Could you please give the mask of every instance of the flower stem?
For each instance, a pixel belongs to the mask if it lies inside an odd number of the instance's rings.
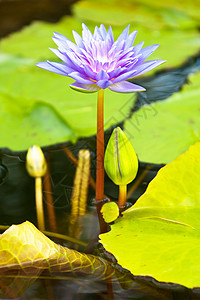
[[[125,207],[127,195],[127,185],[119,185],[119,194],[118,205],[120,209],[123,209]]]
[[[104,197],[104,91],[102,88],[98,93],[97,112],[97,161],[96,180],[96,201],[102,201]]]
[[[36,177],[35,180],[35,190],[36,206],[37,218],[38,222],[38,226],[39,230],[43,231],[45,230],[44,215],[43,205],[42,192],[42,178],[40,177]]]
[[[97,156],[96,177],[96,200],[97,212],[99,220],[101,234],[102,233],[107,231],[107,225],[104,220],[100,211],[103,204],[104,196],[104,90],[102,89],[98,91],[97,108]]]
[[[44,175],[44,179],[43,183],[44,187],[44,194],[47,210],[48,218],[49,222],[49,226],[52,232],[58,232],[57,227],[55,211],[53,201],[53,197],[51,184],[50,171],[50,157],[48,153],[47,158],[47,170],[45,174]]]

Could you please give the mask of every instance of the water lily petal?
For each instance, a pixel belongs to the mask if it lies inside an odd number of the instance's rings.
[[[76,44],[71,41],[67,41],[67,46],[68,44],[69,49],[76,53],[80,53],[80,49],[79,48]]]
[[[93,37],[91,32],[88,28],[83,22],[82,24],[82,29],[83,27],[82,36],[84,41],[87,42],[91,40],[92,38]]]
[[[109,76],[106,71],[102,69],[97,75],[96,78],[97,82],[99,80],[105,80],[109,79]]]
[[[133,49],[134,55],[137,55],[143,46],[144,44],[144,42],[141,42],[135,46],[134,47]]]
[[[137,70],[131,70],[133,71],[126,72],[118,76],[114,79],[111,81],[114,83],[118,83],[118,82],[126,80],[133,77],[135,75],[136,71]]]
[[[111,84],[112,86],[112,81],[106,80],[99,80],[98,82],[97,80],[97,84],[101,89],[105,89],[108,88]]]
[[[159,44],[154,44],[156,45],[153,45],[146,47],[142,49],[141,48],[140,54],[142,55],[142,59],[145,60],[159,47]]]
[[[74,39],[78,47],[79,46],[80,48],[84,48],[84,46],[83,41],[81,37],[77,32],[73,30],[72,32],[74,37]]]
[[[85,76],[86,75],[81,74],[78,72],[71,72],[73,73],[69,73],[68,76],[74,79],[79,83],[86,84],[90,84],[94,83]]]
[[[107,37],[107,32],[104,25],[102,23],[100,26],[100,30],[101,34],[105,41],[106,35]]]
[[[99,29],[98,26],[95,26],[94,34],[94,38],[97,40],[100,40],[98,39],[103,40],[103,38]]]
[[[96,84],[86,85],[88,84],[83,84],[76,82],[69,85],[69,86],[74,89],[81,92],[89,93],[98,92],[96,91],[100,90],[100,86],[99,88]]]
[[[123,69],[120,65],[118,68],[113,70],[109,72],[108,72],[110,79],[112,79],[120,74],[124,69],[124,67]]]
[[[49,71],[56,73],[61,75],[68,76],[68,73],[69,69],[65,64],[52,62],[46,61],[48,62],[40,62],[36,64],[36,66]]]
[[[61,59],[66,63],[64,64],[73,70],[71,72],[75,71],[82,72],[82,69],[78,63],[70,58],[68,56],[66,53],[63,53],[60,51],[59,50],[55,51],[57,49],[54,49],[50,48],[50,50],[54,53]]]
[[[109,34],[107,34],[105,43],[106,53],[107,57],[108,57],[108,53],[112,47],[113,43],[113,41]]]
[[[137,67],[136,68],[137,71],[136,72],[134,76],[138,76],[148,72],[161,64],[167,61],[165,60],[152,60],[154,61],[149,61],[145,62],[139,66]]]
[[[94,73],[90,67],[86,65],[84,65],[84,67],[85,75],[94,80],[96,80],[96,73]]]
[[[64,41],[69,41],[69,39],[65,36],[59,33],[55,32],[53,32],[53,33],[55,37]]]
[[[69,60],[67,56],[63,53],[57,49],[51,48],[49,48],[52,52],[64,62],[68,64],[69,62]]]
[[[114,43],[114,39],[112,30],[111,26],[109,26],[108,33],[111,39],[112,45]]]
[[[70,49],[67,43],[67,39],[66,41],[64,40],[62,40],[56,37],[52,37],[52,39],[56,45],[57,45],[59,50],[63,52],[65,52],[65,51]]]
[[[123,52],[125,44],[125,40],[118,40],[120,41],[116,41],[113,45],[114,51],[112,52],[115,52],[115,57],[119,57],[119,55]],[[112,51],[112,48],[111,49]]]
[[[123,82],[116,83],[108,87],[111,90],[116,92],[125,93],[129,93],[136,92],[145,91],[146,89],[140,86],[134,84],[127,81],[121,81]]]
[[[117,40],[117,42],[120,42],[127,39],[129,32],[130,25],[128,25],[120,35]]]
[[[132,32],[128,37],[126,41],[125,50],[126,50],[133,45],[135,39],[137,34],[138,30],[136,30]]]
[[[79,58],[78,58],[75,53],[74,53],[71,51],[66,51],[65,55],[66,53],[66,55],[69,59],[70,62],[71,60],[71,64],[72,62],[78,72],[82,73],[83,69],[82,62],[79,56]]]

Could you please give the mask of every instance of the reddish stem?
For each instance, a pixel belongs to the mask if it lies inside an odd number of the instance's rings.
[[[49,154],[47,157],[47,171],[44,176],[44,180],[43,183],[45,191],[44,193],[45,195],[47,210],[49,222],[50,227],[51,231],[56,233],[58,232],[57,227],[55,212],[54,208],[52,190],[51,186],[50,169],[50,163]]]
[[[107,225],[104,221],[102,215],[100,211],[103,204],[104,196],[104,90],[102,89],[98,92],[97,109],[97,157],[96,178],[96,198],[97,212],[99,220],[100,228],[100,232],[102,233],[107,231]]]
[[[96,180],[96,201],[102,201],[104,198],[104,91],[102,88],[98,93],[97,112],[97,161]]]

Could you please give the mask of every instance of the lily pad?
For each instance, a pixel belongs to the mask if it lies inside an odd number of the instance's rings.
[[[174,94],[164,101],[158,101],[151,104],[142,106],[139,110],[132,115],[132,118],[126,121],[124,127],[124,131],[129,138],[140,160],[153,163],[167,163],[173,160],[177,156],[187,150],[190,145],[193,144],[200,139],[200,88],[199,84],[200,78],[200,73],[190,76],[190,83],[185,85],[182,91]]]
[[[81,22],[70,16],[64,18],[59,22],[55,24],[39,21],[34,22],[30,25],[25,27],[20,31],[16,32],[1,40],[0,47],[1,45],[1,51],[10,54],[14,54],[23,57],[35,59],[37,63],[39,59],[45,60],[49,59],[53,59],[55,61],[56,56],[49,50],[49,47],[56,48],[55,44],[51,38],[54,31],[59,32],[65,35],[70,39],[74,39],[73,38],[72,30],[79,31],[81,30]]]
[[[162,168],[158,173],[156,177],[149,185],[144,195],[139,198],[135,205],[123,213],[123,217],[117,220],[111,227],[111,231],[100,235],[101,242],[107,250],[115,256],[119,264],[131,271],[135,275],[140,275],[151,276],[160,281],[177,283],[185,286],[191,288],[200,286],[200,196],[200,171],[200,141],[191,146],[188,151],[178,157],[171,163]]]
[[[197,12],[199,9],[199,5],[198,1],[193,1],[193,3],[186,1],[182,0],[181,5],[179,1],[174,1],[170,3],[155,1],[149,2],[148,0],[128,1],[124,2],[123,4],[117,0],[110,0],[109,2],[105,0],[99,1],[86,0],[76,3],[74,6],[74,11],[75,15],[81,19],[87,20],[95,22],[102,22],[108,23],[108,21],[113,25],[123,25],[127,23],[133,23],[151,29],[158,30],[162,28],[171,28],[186,29],[191,28],[198,27],[199,21],[199,16]]]
[[[170,0],[166,2],[164,1],[155,0],[152,2],[150,4],[148,0],[137,0],[137,3],[139,3],[142,5],[151,5],[151,7],[157,7],[164,10],[168,8],[168,9],[172,9],[178,11],[179,11],[195,19],[197,23],[200,17],[199,12],[199,1],[197,0],[193,0],[192,2],[187,0],[184,0],[180,2],[179,0]],[[132,0],[129,1],[133,2]]]
[[[112,267],[110,263],[99,257],[92,255],[87,255],[71,249],[64,247],[55,243],[38,230],[32,223],[27,221],[19,225],[13,225],[0,236],[0,278],[3,288],[0,289],[0,298],[12,299],[20,296],[39,276],[43,271],[43,276],[50,276],[53,278],[65,276],[68,274],[72,276],[88,278],[97,278],[98,280],[105,279],[110,280],[115,274],[122,280],[126,280],[127,276],[123,273]]]

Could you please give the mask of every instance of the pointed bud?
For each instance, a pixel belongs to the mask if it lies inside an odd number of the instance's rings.
[[[131,144],[126,136],[119,126],[113,130],[113,132],[108,142],[105,154],[105,159],[104,164],[106,173],[110,178],[116,185],[126,185],[135,179],[138,169],[138,160],[135,152]]]
[[[30,176],[35,177],[41,177],[45,175],[47,168],[47,166],[45,158],[43,153],[40,147],[35,145],[31,147],[30,147],[27,153],[26,160],[26,169]]]

